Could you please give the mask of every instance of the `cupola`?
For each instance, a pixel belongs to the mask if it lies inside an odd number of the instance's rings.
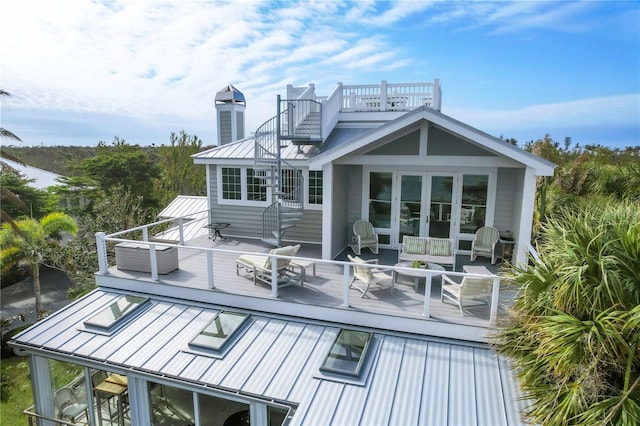
[[[218,146],[241,139],[245,138],[245,125],[244,114],[246,106],[245,98],[242,92],[237,89],[233,85],[229,84],[215,94],[215,104],[217,119]]]

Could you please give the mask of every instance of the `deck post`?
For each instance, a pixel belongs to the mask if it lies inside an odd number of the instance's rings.
[[[275,299],[276,298],[278,297],[278,269],[277,271],[278,258],[274,256],[271,256],[271,281],[272,295]]]
[[[210,249],[206,251],[207,263],[208,285],[209,290],[210,289],[215,289],[214,282],[213,258],[213,253]]]
[[[150,264],[151,270],[151,279],[155,281],[158,281],[158,270],[157,261],[156,248],[155,244],[150,244],[149,247]]]
[[[142,239],[143,241],[147,241],[149,240],[148,235],[148,227],[146,226],[145,225],[142,229]]]
[[[99,232],[95,233],[96,239],[97,252],[99,265],[99,272],[102,274],[107,274],[108,272],[107,256],[106,251],[106,243],[105,238],[106,234],[103,232]]]
[[[500,278],[497,277],[493,279],[492,295],[491,297],[490,320],[490,324],[496,324],[497,320],[497,314],[499,302],[500,284]]]
[[[427,318],[431,317],[430,316],[430,301],[432,281],[432,274],[428,272],[425,278],[424,302],[424,306],[423,315]]]
[[[180,217],[178,220],[179,239],[179,243],[180,245],[184,245],[184,231],[183,226],[184,228],[184,221],[183,217]]]
[[[345,264],[343,270],[343,302],[342,306],[345,307],[349,307],[349,297],[350,266],[349,264]]]

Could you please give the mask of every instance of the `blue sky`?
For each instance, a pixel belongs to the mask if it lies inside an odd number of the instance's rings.
[[[286,95],[286,85],[303,86],[314,82],[318,95],[330,95],[337,83],[358,84],[429,82],[439,77],[443,91],[442,112],[491,134],[524,142],[541,138],[547,133],[561,143],[570,136],[573,143],[620,147],[640,145],[640,1],[568,1],[508,2],[448,1],[344,2],[340,1],[276,2],[135,1],[24,1],[4,3],[0,29],[1,87],[13,96],[1,98],[1,125],[21,137],[26,145],[61,145],[94,146],[100,141],[111,142],[116,135],[134,145],[167,144],[172,131],[198,135],[206,145],[216,144],[214,94],[230,82],[243,92],[247,100],[246,121],[249,134],[275,114],[276,94]]]

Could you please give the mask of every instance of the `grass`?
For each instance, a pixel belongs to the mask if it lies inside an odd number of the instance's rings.
[[[21,412],[33,405],[33,401],[28,360],[24,357],[15,356],[8,358],[2,358],[0,366],[0,375],[2,384],[1,388],[2,394],[0,400],[0,425],[25,426],[29,424],[27,416]],[[64,386],[82,374],[82,367],[75,365],[57,361],[50,361],[52,372],[52,381],[56,388]]]
[[[33,402],[29,370],[27,358],[15,356],[16,357],[2,358],[0,365],[0,375],[2,383],[2,396],[0,402],[0,424],[5,425],[16,425],[14,426],[28,425],[28,418],[21,412],[25,409],[31,406]]]

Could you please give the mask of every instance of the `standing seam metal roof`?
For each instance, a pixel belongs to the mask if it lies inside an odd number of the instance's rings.
[[[319,369],[341,325],[254,313],[245,330],[221,359],[192,350],[187,345],[222,308],[199,303],[152,297],[149,307],[109,336],[83,331],[82,322],[113,302],[122,293],[98,289],[35,325],[14,338],[21,347],[47,351],[102,362],[131,371],[137,370],[194,382],[247,395],[262,395],[265,399],[285,400],[299,404],[291,424],[514,424],[519,423],[519,395],[511,372],[489,347],[450,340],[422,338],[411,335],[394,334],[373,330],[379,344],[363,384],[355,384],[350,380],[333,380],[319,374]]]

